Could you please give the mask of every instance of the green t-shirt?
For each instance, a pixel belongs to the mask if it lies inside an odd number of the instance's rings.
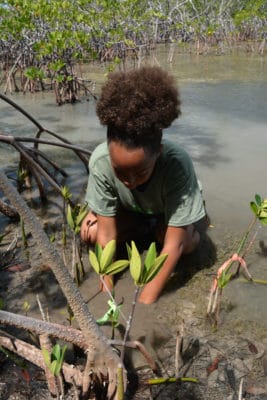
[[[89,177],[86,195],[85,199],[89,206],[95,213],[105,216],[115,216],[117,212],[120,208],[140,213],[154,215],[163,214],[167,226],[185,226],[198,221],[205,215],[202,196],[195,173],[192,161],[186,152],[178,145],[164,139],[162,142],[163,146],[161,154],[157,160],[151,177],[147,183],[133,190],[128,189],[115,175],[111,165],[107,144],[106,142],[98,145],[91,155],[89,163]]]

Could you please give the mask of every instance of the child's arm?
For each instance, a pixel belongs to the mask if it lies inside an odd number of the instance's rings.
[[[178,261],[182,254],[189,253],[195,249],[199,242],[199,233],[195,229],[193,225],[190,225],[186,227],[168,227],[165,234],[164,243],[161,254],[169,254],[164,264],[159,272],[154,279],[145,286],[142,291],[139,297],[138,302],[146,304],[150,304],[156,301],[176,266]]]
[[[105,247],[106,244],[110,241],[114,239],[116,240],[117,238],[117,234],[116,219],[115,215],[114,217],[97,215],[97,230],[96,241],[101,247]]]
[[[98,223],[96,241],[103,249],[105,246],[110,240],[117,239],[116,217],[110,217],[97,215],[97,225]],[[101,285],[101,289],[105,292],[107,288],[111,291],[113,288],[113,275],[105,275],[103,277],[107,287]]]

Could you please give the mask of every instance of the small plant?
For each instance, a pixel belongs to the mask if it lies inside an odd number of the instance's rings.
[[[121,312],[121,310],[123,303],[117,304],[116,303],[113,299],[109,299],[108,302],[109,308],[105,314],[95,322],[100,325],[104,325],[108,323],[111,323],[112,329],[111,339],[114,339],[115,328],[119,326],[119,319]]]
[[[121,360],[125,359],[124,358],[125,345],[131,328],[134,313],[136,305],[137,298],[141,287],[150,282],[157,274],[168,256],[167,254],[162,254],[158,256],[157,255],[156,247],[155,242],[151,243],[149,247],[145,257],[144,262],[142,262],[141,256],[136,246],[134,241],[131,242],[131,247],[127,244],[128,255],[130,262],[130,273],[134,281],[135,285],[134,299],[133,299],[131,312],[127,321],[125,333],[123,343],[123,347],[121,355]]]
[[[25,314],[25,316],[27,316],[29,311],[31,307],[29,303],[27,302],[29,301],[24,301],[23,306],[23,310]]]
[[[42,352],[46,366],[48,367],[53,376],[59,376],[59,375],[61,371],[67,346],[65,344],[62,348],[58,343],[53,346],[53,347],[50,354],[48,350],[44,348],[42,348]]]
[[[247,245],[247,240],[256,223],[259,222],[264,225],[267,225],[267,199],[262,199],[260,195],[256,194],[255,197],[255,201],[250,201],[250,207],[254,215],[253,219],[240,242],[237,252],[225,262],[221,266],[218,270],[217,275],[214,279],[211,289],[207,311],[207,316],[215,316],[215,326],[217,326],[219,317],[220,306],[220,302],[222,294],[222,290],[226,287],[233,277],[237,275],[241,266],[248,280],[253,281],[252,277],[249,272],[244,258],[254,242],[258,232],[258,228],[255,232],[249,243]],[[232,273],[232,267],[236,261],[238,264],[236,271]]]
[[[267,225],[267,199],[262,199],[260,195],[256,194],[255,197],[255,201],[250,202],[250,206],[257,219],[264,225]]]
[[[140,288],[141,287],[149,282],[156,276],[166,259],[168,255],[164,254],[157,256],[156,246],[154,242],[150,245],[145,257],[144,262],[142,264],[141,256],[136,246],[134,241],[131,242],[131,248],[128,244],[127,247],[128,254],[130,261],[130,271],[131,275],[134,280],[136,287]]]
[[[82,281],[85,274],[83,262],[82,257],[82,252],[80,246],[80,242],[79,235],[82,221],[86,215],[88,211],[87,204],[82,206],[78,204],[74,206],[69,205],[68,203],[67,208],[67,221],[68,225],[71,230],[73,235],[72,240],[72,275],[78,286]]]
[[[120,310],[121,304],[117,305],[111,292],[106,288],[111,298],[109,302],[109,309],[101,319],[96,322],[103,324],[109,321],[112,323],[113,330],[112,337],[114,333],[114,329],[118,323],[119,313],[124,317],[126,323],[126,327],[121,355],[123,361],[126,342],[130,331],[138,295],[141,287],[148,283],[156,276],[166,259],[168,255],[164,254],[157,256],[156,246],[154,242],[150,245],[143,262],[140,254],[133,240],[130,247],[127,243],[126,246],[129,260],[118,260],[113,262],[116,249],[116,240],[112,240],[103,248],[98,244],[95,245],[95,251],[89,250],[89,260],[96,273],[99,275],[105,287],[106,284],[102,276],[107,275],[115,274],[124,270],[129,264],[130,268],[130,273],[134,281],[135,285],[134,299],[132,303],[132,308],[128,320],[123,315]]]
[[[109,293],[109,291],[104,280],[104,275],[112,275],[120,272],[127,268],[129,264],[129,260],[119,260],[113,261],[115,256],[116,248],[116,240],[112,240],[103,248],[98,244],[95,245],[95,251],[89,250],[89,260],[95,272],[99,275],[101,280],[103,284],[107,290]]]
[[[63,199],[63,217],[62,232],[62,236],[63,252],[66,245],[66,235],[67,237],[66,230],[66,219],[67,209],[67,205],[72,196],[72,195],[69,190],[68,187],[64,186],[61,188],[61,192]]]

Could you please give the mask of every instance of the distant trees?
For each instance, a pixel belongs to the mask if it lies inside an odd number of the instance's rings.
[[[90,62],[94,61],[107,62],[112,60],[113,66],[125,61],[129,57],[139,63],[142,50],[149,51],[150,47],[158,43],[182,43],[210,47],[226,41],[228,47],[239,41],[248,40],[259,41],[263,52],[266,39],[267,4],[265,0],[153,0],[37,0],[5,0],[0,8],[0,27],[1,31],[0,46],[0,62],[4,72],[5,92],[15,90],[31,91],[43,90],[48,86],[55,89],[58,104],[68,101],[72,102],[78,100],[78,90],[90,91],[90,81],[79,78],[75,66],[82,62]]]

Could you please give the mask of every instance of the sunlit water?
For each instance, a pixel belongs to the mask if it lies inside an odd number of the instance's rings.
[[[219,245],[223,246],[224,234],[241,238],[252,217],[249,204],[256,192],[267,198],[266,173],[267,131],[267,59],[257,56],[191,56],[175,53],[172,65],[166,62],[166,54],[162,53],[155,54],[153,60],[171,71],[178,79],[182,102],[182,116],[164,134],[171,139],[178,142],[191,154],[199,177],[203,185],[204,195],[213,228],[209,229],[211,237],[218,240]],[[31,95],[12,95],[12,100],[18,103],[45,127],[65,137],[74,143],[87,147],[92,146],[105,139],[105,131],[96,118],[94,100],[82,99],[81,103],[57,107],[53,94],[45,94]],[[228,297],[237,305],[238,315],[253,320],[266,321],[266,286],[250,286],[235,283],[227,292]],[[0,102],[1,131],[11,135],[24,136],[32,136],[36,130],[28,120],[1,100]],[[252,257],[250,267],[257,277],[267,280],[267,257],[259,250],[257,255]],[[0,165],[10,169],[17,160],[16,153],[6,145],[0,144]],[[76,159],[71,156],[67,159],[65,153],[59,152],[57,158],[61,158],[64,165],[70,168],[76,165]],[[260,239],[267,245],[267,227],[261,229],[254,246],[258,249]],[[237,249],[229,249],[229,255]]]

